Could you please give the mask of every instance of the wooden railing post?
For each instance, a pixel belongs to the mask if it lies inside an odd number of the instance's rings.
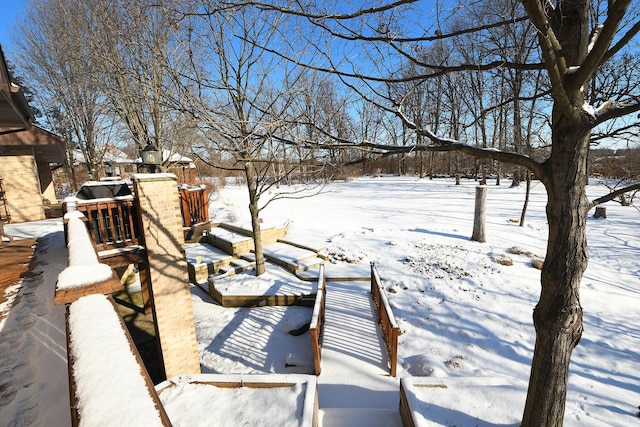
[[[326,301],[326,282],[324,270],[324,264],[320,264],[316,297],[309,329],[312,343],[312,350],[314,358],[314,371],[315,375],[320,375],[321,371],[321,346],[320,344],[324,322],[325,307]]]
[[[190,207],[191,204],[189,200],[189,192],[188,188],[180,188],[180,194],[181,208],[183,215],[183,227],[190,227],[192,224],[191,208]]]

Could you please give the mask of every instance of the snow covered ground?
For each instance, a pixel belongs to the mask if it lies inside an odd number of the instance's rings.
[[[521,382],[526,390],[535,336],[531,313],[539,296],[540,271],[530,266],[532,257],[545,255],[547,231],[545,212],[546,195],[542,183],[534,182],[525,227],[517,226],[524,197],[524,189],[489,185],[486,225],[487,244],[471,242],[476,181],[463,181],[462,186],[455,186],[453,180],[419,180],[414,177],[370,177],[329,185],[325,193],[308,199],[276,201],[263,212],[264,223],[277,226],[291,220],[287,239],[315,246],[325,245],[333,252],[345,254],[361,263],[375,262],[388,290],[392,306],[401,328],[398,376],[465,377],[505,377],[511,382]],[[639,425],[640,385],[638,369],[640,338],[638,329],[640,294],[640,211],[635,207],[625,207],[611,201],[607,206],[608,219],[588,219],[590,263],[582,283],[585,332],[573,355],[565,420],[565,425]],[[248,224],[246,188],[227,185],[213,202],[211,212],[213,220],[223,221],[233,217],[240,223]],[[486,419],[493,419],[487,411],[505,413],[505,424],[521,415],[525,392],[518,408],[505,399],[502,407],[485,408]],[[589,199],[605,194],[606,188],[594,181],[588,188]],[[512,266],[499,265],[494,259],[507,256],[514,262]],[[456,425],[466,425],[469,419],[461,412]],[[473,408],[474,402],[459,402],[460,407]],[[513,247],[530,254],[510,254]]]
[[[504,392],[518,383],[526,388],[535,335],[532,324],[532,311],[538,299],[540,272],[531,267],[531,256],[507,253],[513,246],[532,255],[544,256],[546,243],[545,194],[542,184],[534,182],[525,228],[516,224],[524,198],[524,189],[489,185],[486,227],[487,244],[470,242],[476,182],[466,181],[455,187],[453,180],[419,180],[414,177],[370,177],[330,184],[322,195],[304,199],[275,201],[262,213],[265,225],[282,225],[291,220],[287,239],[313,246],[327,246],[330,251],[355,260],[366,269],[372,260],[376,263],[402,331],[399,344],[398,376],[448,377],[449,391],[460,396],[450,414],[450,425],[467,426],[471,420],[513,425],[522,412],[524,389],[519,408],[509,398],[478,409],[476,395],[456,386],[452,378],[493,378],[486,385],[496,386],[495,378],[506,378]],[[565,421],[566,426],[640,426],[637,407],[640,403],[640,333],[637,328],[640,318],[640,210],[608,202],[606,219],[588,219],[590,262],[582,283],[581,294],[585,326],[584,336],[573,354]],[[19,384],[30,384],[12,396],[0,395],[0,425],[25,425],[18,412],[28,415],[35,425],[68,425],[68,403],[59,382],[66,381],[66,370],[55,376],[51,365],[63,358],[64,342],[59,340],[61,311],[51,307],[53,280],[65,265],[64,255],[48,249],[42,262],[47,266],[39,286],[51,288],[19,300],[7,320],[0,323],[2,360],[22,360],[18,367],[11,365],[12,378],[3,381],[11,391]],[[194,293],[200,348],[218,352],[214,339],[234,317],[238,309],[224,309],[230,315],[216,315],[222,308],[207,304]],[[210,209],[212,221],[227,221],[230,217],[243,224],[249,224],[246,188],[229,184],[215,196]],[[264,362],[284,343],[274,338],[262,341],[263,359],[248,370],[274,372],[285,354],[276,357],[278,363]],[[274,324],[295,327],[306,314],[283,312]],[[265,335],[275,331],[269,314],[252,316]],[[590,200],[607,192],[606,188],[594,182],[587,188]],[[48,248],[61,239],[59,222],[43,223],[55,233]],[[16,346],[6,344],[6,337],[32,345],[16,355]],[[512,258],[513,266],[503,266],[494,261],[503,255]],[[352,386],[332,391],[348,400]],[[34,326],[28,314],[37,304],[39,317]],[[437,396],[438,407],[453,400]],[[295,352],[296,338],[284,344]],[[19,225],[8,225],[7,231],[14,235]],[[476,420],[465,414],[465,408],[472,408]],[[227,363],[228,370],[237,370],[237,365]],[[232,355],[236,348],[225,348]]]

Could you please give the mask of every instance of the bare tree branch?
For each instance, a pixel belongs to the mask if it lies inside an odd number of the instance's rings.
[[[567,80],[568,88],[570,92],[577,90],[587,82],[602,62],[603,57],[607,54],[610,42],[613,38],[624,15],[632,0],[617,0],[614,2],[610,2],[608,16],[604,24],[601,28],[592,47],[584,61],[580,65],[576,72],[570,74]]]
[[[604,196],[597,198],[590,202],[589,206],[589,210],[598,205],[612,200],[626,193],[636,190],[640,190],[640,182],[636,183],[612,192]]]
[[[603,55],[601,62],[605,62],[608,60],[624,48],[640,31],[640,20],[634,24],[616,44],[609,49],[605,55]]]
[[[636,102],[632,104],[610,109],[602,113],[596,115],[596,121],[591,125],[594,127],[599,125],[609,120],[622,117],[640,111],[640,101],[636,99]]]
[[[221,4],[226,4],[232,6],[252,6],[262,10],[267,10],[280,12],[286,14],[293,15],[310,19],[315,19],[348,20],[367,15],[373,15],[398,8],[399,6],[406,5],[418,2],[420,0],[397,0],[393,2],[365,9],[359,9],[352,13],[336,14],[332,14],[324,13],[320,14],[307,12],[286,7],[284,7],[258,1],[226,2],[221,2]]]
[[[538,33],[538,39],[542,53],[551,82],[551,89],[553,97],[565,115],[572,117],[578,117],[578,112],[573,108],[567,92],[564,86],[564,80],[568,68],[562,51],[562,47],[549,23],[546,12],[543,7],[543,3],[537,0],[523,0],[522,2],[531,20]]]

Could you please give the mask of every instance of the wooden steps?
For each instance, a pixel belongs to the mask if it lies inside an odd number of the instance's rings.
[[[200,284],[205,283],[209,277],[218,278],[246,271],[254,267],[255,263],[253,252],[254,246],[250,231],[236,226],[225,224],[219,224],[219,226],[211,228],[206,235],[201,236],[197,241],[185,245],[190,282]],[[261,231],[265,242],[264,249],[265,257],[268,261],[284,268],[293,274],[306,281],[312,281],[317,279],[318,267],[328,258],[324,254],[325,248],[316,250],[303,245],[282,239],[286,233],[286,228],[268,228]]]
[[[264,247],[264,252],[265,258],[271,262],[284,268],[296,275],[301,272],[316,269],[320,264],[324,263],[324,259],[318,257],[318,253],[298,246],[294,246],[286,243],[277,242]]]
[[[379,427],[402,427],[402,420],[397,410],[370,408],[321,408],[319,411],[319,426],[344,427],[358,426]]]
[[[284,305],[305,304],[314,296],[310,294],[286,295],[269,295],[257,296],[223,295],[215,285],[226,277],[241,273],[255,268],[255,257],[253,252],[253,241],[248,230],[225,224],[212,228],[207,235],[201,236],[196,243],[188,243],[185,248],[188,264],[190,282],[199,286],[225,307],[234,306]],[[283,234],[287,229],[265,229],[267,238],[263,249],[266,262],[282,267],[293,275],[292,280],[300,279],[304,282],[315,282],[318,278],[320,266],[326,263],[328,258],[325,254],[326,248],[315,249],[283,238]],[[326,276],[329,281],[362,281],[370,279],[369,265],[339,263],[335,264],[327,264]]]
[[[186,243],[185,250],[187,260],[189,279],[192,283],[205,283],[211,275],[218,273],[222,269],[226,268],[234,260],[233,256],[214,246],[206,242]]]

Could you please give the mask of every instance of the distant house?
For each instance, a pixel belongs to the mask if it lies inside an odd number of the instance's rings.
[[[129,179],[136,170],[134,162],[136,161],[128,157],[125,153],[113,146],[109,146],[103,157],[103,162],[105,175],[109,177],[118,176],[124,179]]]
[[[193,185],[195,182],[195,170],[196,166],[193,159],[182,155],[178,153],[171,154],[169,150],[162,150],[162,161],[163,165],[168,165],[166,168],[168,172],[175,174],[179,184],[186,184]],[[139,173],[147,172],[141,158],[137,158],[135,161]]]
[[[102,160],[100,170],[96,171],[93,177],[90,177],[85,158],[81,150],[75,148],[72,152],[73,156],[73,162],[70,158],[67,163],[72,164],[75,170],[75,175],[79,183],[92,179],[96,180],[105,177],[119,177],[126,180],[131,178],[131,175],[135,173],[148,173],[143,163],[141,158],[133,159],[112,144],[108,144],[102,156]],[[176,153],[171,156],[169,150],[163,150],[163,164],[169,163],[167,171],[176,174],[179,183],[193,184],[195,181],[195,165],[192,159]]]
[[[135,160],[130,158],[122,151],[113,145],[108,143],[102,158],[102,167],[93,178],[118,176],[124,179],[129,179],[132,174],[136,172],[135,164]],[[82,182],[89,179],[88,172],[84,155],[80,149],[74,149],[72,153],[73,155],[73,165],[75,169],[76,176],[80,177]],[[69,163],[72,163],[69,158]]]
[[[11,83],[4,55],[0,48],[0,217],[3,221],[21,222],[45,219],[45,205],[56,200],[52,177],[52,166],[57,167],[65,162],[65,141],[60,137],[39,127],[32,125],[33,116],[30,108],[20,88]]]

